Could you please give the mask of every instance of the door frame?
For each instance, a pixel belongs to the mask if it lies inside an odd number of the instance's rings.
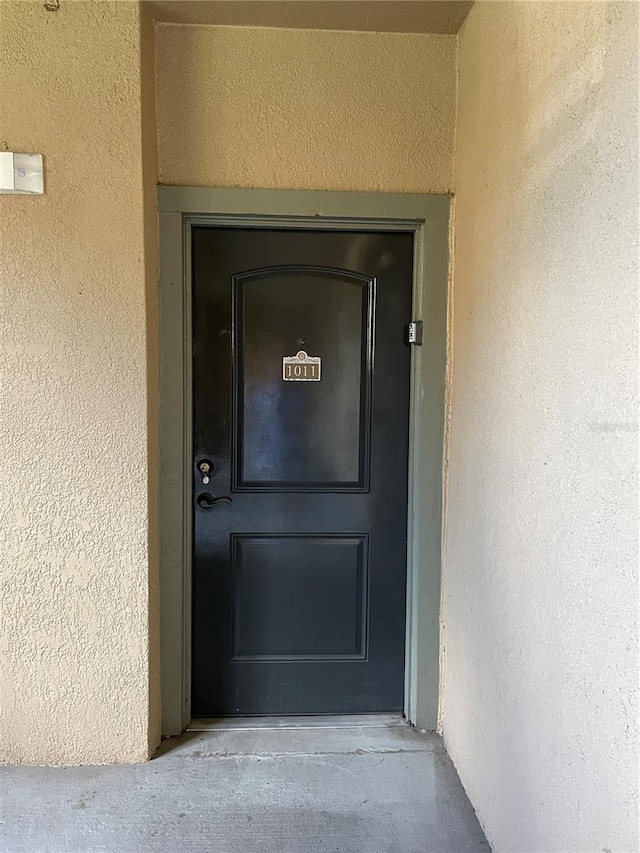
[[[450,196],[430,195],[160,186],[158,190],[159,239],[160,445],[159,482],[160,624],[162,735],[179,735],[191,722],[190,695],[191,661],[192,434],[191,228],[196,225],[379,231],[401,231],[414,233],[413,315],[410,319],[423,321],[423,346],[412,346],[410,403],[406,637],[404,714],[418,729],[436,730],[439,710],[440,607],[446,379],[447,369],[447,310]]]

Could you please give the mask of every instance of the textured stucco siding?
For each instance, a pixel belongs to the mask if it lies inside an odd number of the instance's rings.
[[[444,670],[443,725],[445,742],[496,853],[638,851],[638,571],[637,504],[638,242],[638,6],[634,3],[483,3],[475,4],[460,37],[456,169],[453,367],[449,491],[444,577]]]
[[[444,193],[451,190],[455,107],[456,36],[195,26],[159,25],[156,30],[158,137],[160,183],[182,185]]]
[[[141,158],[141,84],[139,16],[136,2],[63,2],[58,12],[46,12],[41,2],[2,3],[0,13],[0,144],[11,150],[44,153],[46,194],[39,198],[0,196],[0,452],[0,539],[2,586],[0,693],[0,747],[3,761],[31,763],[85,763],[144,760],[150,747],[149,598],[147,492],[145,284]]]
[[[157,184],[158,176],[155,86],[155,55],[154,22],[147,3],[140,6],[141,143],[144,228],[144,252],[146,307],[147,408],[147,435],[149,583],[148,627],[149,631],[149,715],[148,740],[149,754],[153,753],[161,737],[160,654],[159,522],[160,428],[159,420],[160,402],[160,363],[158,267],[159,263],[159,242],[157,204]]]

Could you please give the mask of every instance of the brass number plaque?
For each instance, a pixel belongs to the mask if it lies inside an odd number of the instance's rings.
[[[320,381],[321,377],[321,358],[309,356],[305,351],[299,351],[295,356],[283,357],[283,381]]]

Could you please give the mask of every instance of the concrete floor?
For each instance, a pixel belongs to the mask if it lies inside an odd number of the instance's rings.
[[[157,758],[145,765],[84,767],[0,767],[0,852],[7,853],[231,853],[461,853],[490,850],[440,739],[403,726],[370,725],[357,728],[257,728],[247,724],[236,730],[209,724],[207,731],[192,732],[164,744]]]

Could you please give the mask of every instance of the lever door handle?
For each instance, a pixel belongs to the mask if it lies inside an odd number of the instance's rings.
[[[210,509],[220,503],[230,504],[232,501],[232,497],[226,496],[215,497],[210,493],[206,492],[199,495],[197,499],[197,505],[203,509]]]

